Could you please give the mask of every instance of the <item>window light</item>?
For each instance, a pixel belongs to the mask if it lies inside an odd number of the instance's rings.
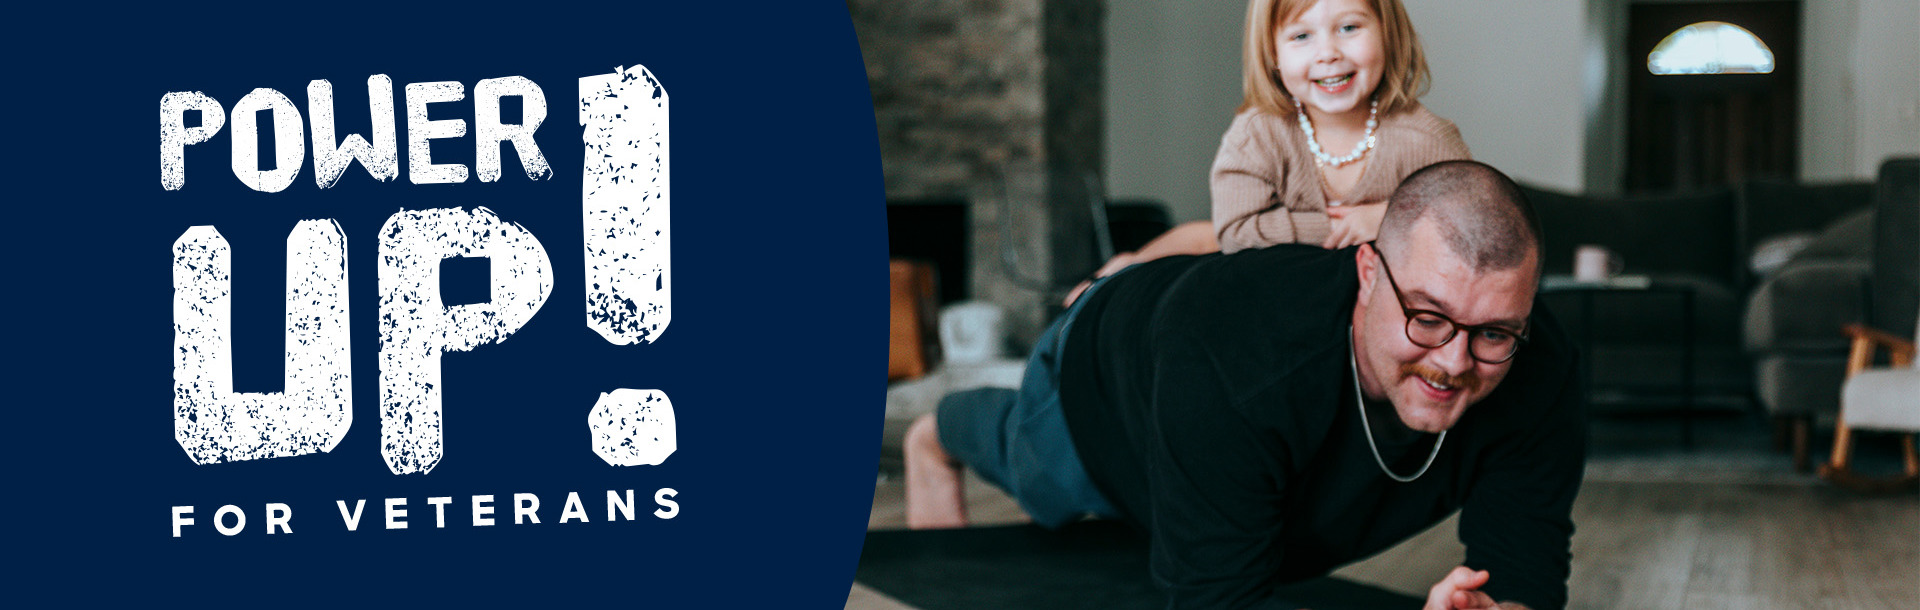
[[[1739,26],[1719,21],[1706,21],[1685,26],[1671,33],[1655,46],[1648,56],[1648,69],[1654,75],[1699,74],[1770,74],[1774,68],[1774,57],[1768,46],[1749,31]]]

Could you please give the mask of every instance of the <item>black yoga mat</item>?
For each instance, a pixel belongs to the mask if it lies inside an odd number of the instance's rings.
[[[1096,608],[1120,610],[1164,608],[1167,600],[1152,584],[1147,569],[1147,541],[1139,531],[1118,521],[1083,521],[1053,532],[1031,525],[921,531],[876,531],[867,533],[855,580],[921,610],[1040,609]],[[1331,576],[1283,586],[1282,598],[1305,607],[1327,610],[1347,608],[1418,608],[1425,600]]]

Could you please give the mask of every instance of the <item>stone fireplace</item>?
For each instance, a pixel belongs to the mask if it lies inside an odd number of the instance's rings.
[[[1087,184],[1101,185],[1103,133],[1103,0],[849,0],[848,5],[869,76],[891,217],[955,218],[952,214],[900,212],[899,206],[964,205],[964,241],[964,269],[939,269],[940,276],[964,278],[964,296],[1005,306],[1015,349],[1025,348],[1057,306],[1060,291],[1097,266]],[[899,250],[908,237],[890,235]]]

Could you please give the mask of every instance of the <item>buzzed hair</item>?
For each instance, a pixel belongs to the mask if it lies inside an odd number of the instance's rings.
[[[1410,174],[1391,195],[1378,232],[1378,246],[1400,252],[1414,226],[1422,219],[1433,220],[1450,250],[1477,271],[1512,269],[1533,260],[1535,275],[1540,274],[1543,239],[1537,215],[1518,185],[1502,172],[1484,163],[1465,159],[1435,163]]]

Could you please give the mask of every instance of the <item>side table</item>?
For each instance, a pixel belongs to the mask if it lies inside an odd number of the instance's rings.
[[[1622,275],[1599,281],[1582,281],[1563,275],[1547,275],[1542,278],[1539,291],[1541,295],[1558,294],[1575,295],[1582,303],[1578,324],[1580,343],[1587,356],[1582,358],[1581,373],[1591,405],[1595,389],[1593,374],[1594,351],[1593,326],[1595,295],[1604,294],[1643,295],[1677,295],[1680,303],[1681,388],[1680,407],[1682,445],[1687,451],[1694,448],[1694,438],[1692,422],[1695,397],[1695,361],[1696,341],[1694,325],[1696,288],[1689,283],[1662,281],[1642,275]]]

